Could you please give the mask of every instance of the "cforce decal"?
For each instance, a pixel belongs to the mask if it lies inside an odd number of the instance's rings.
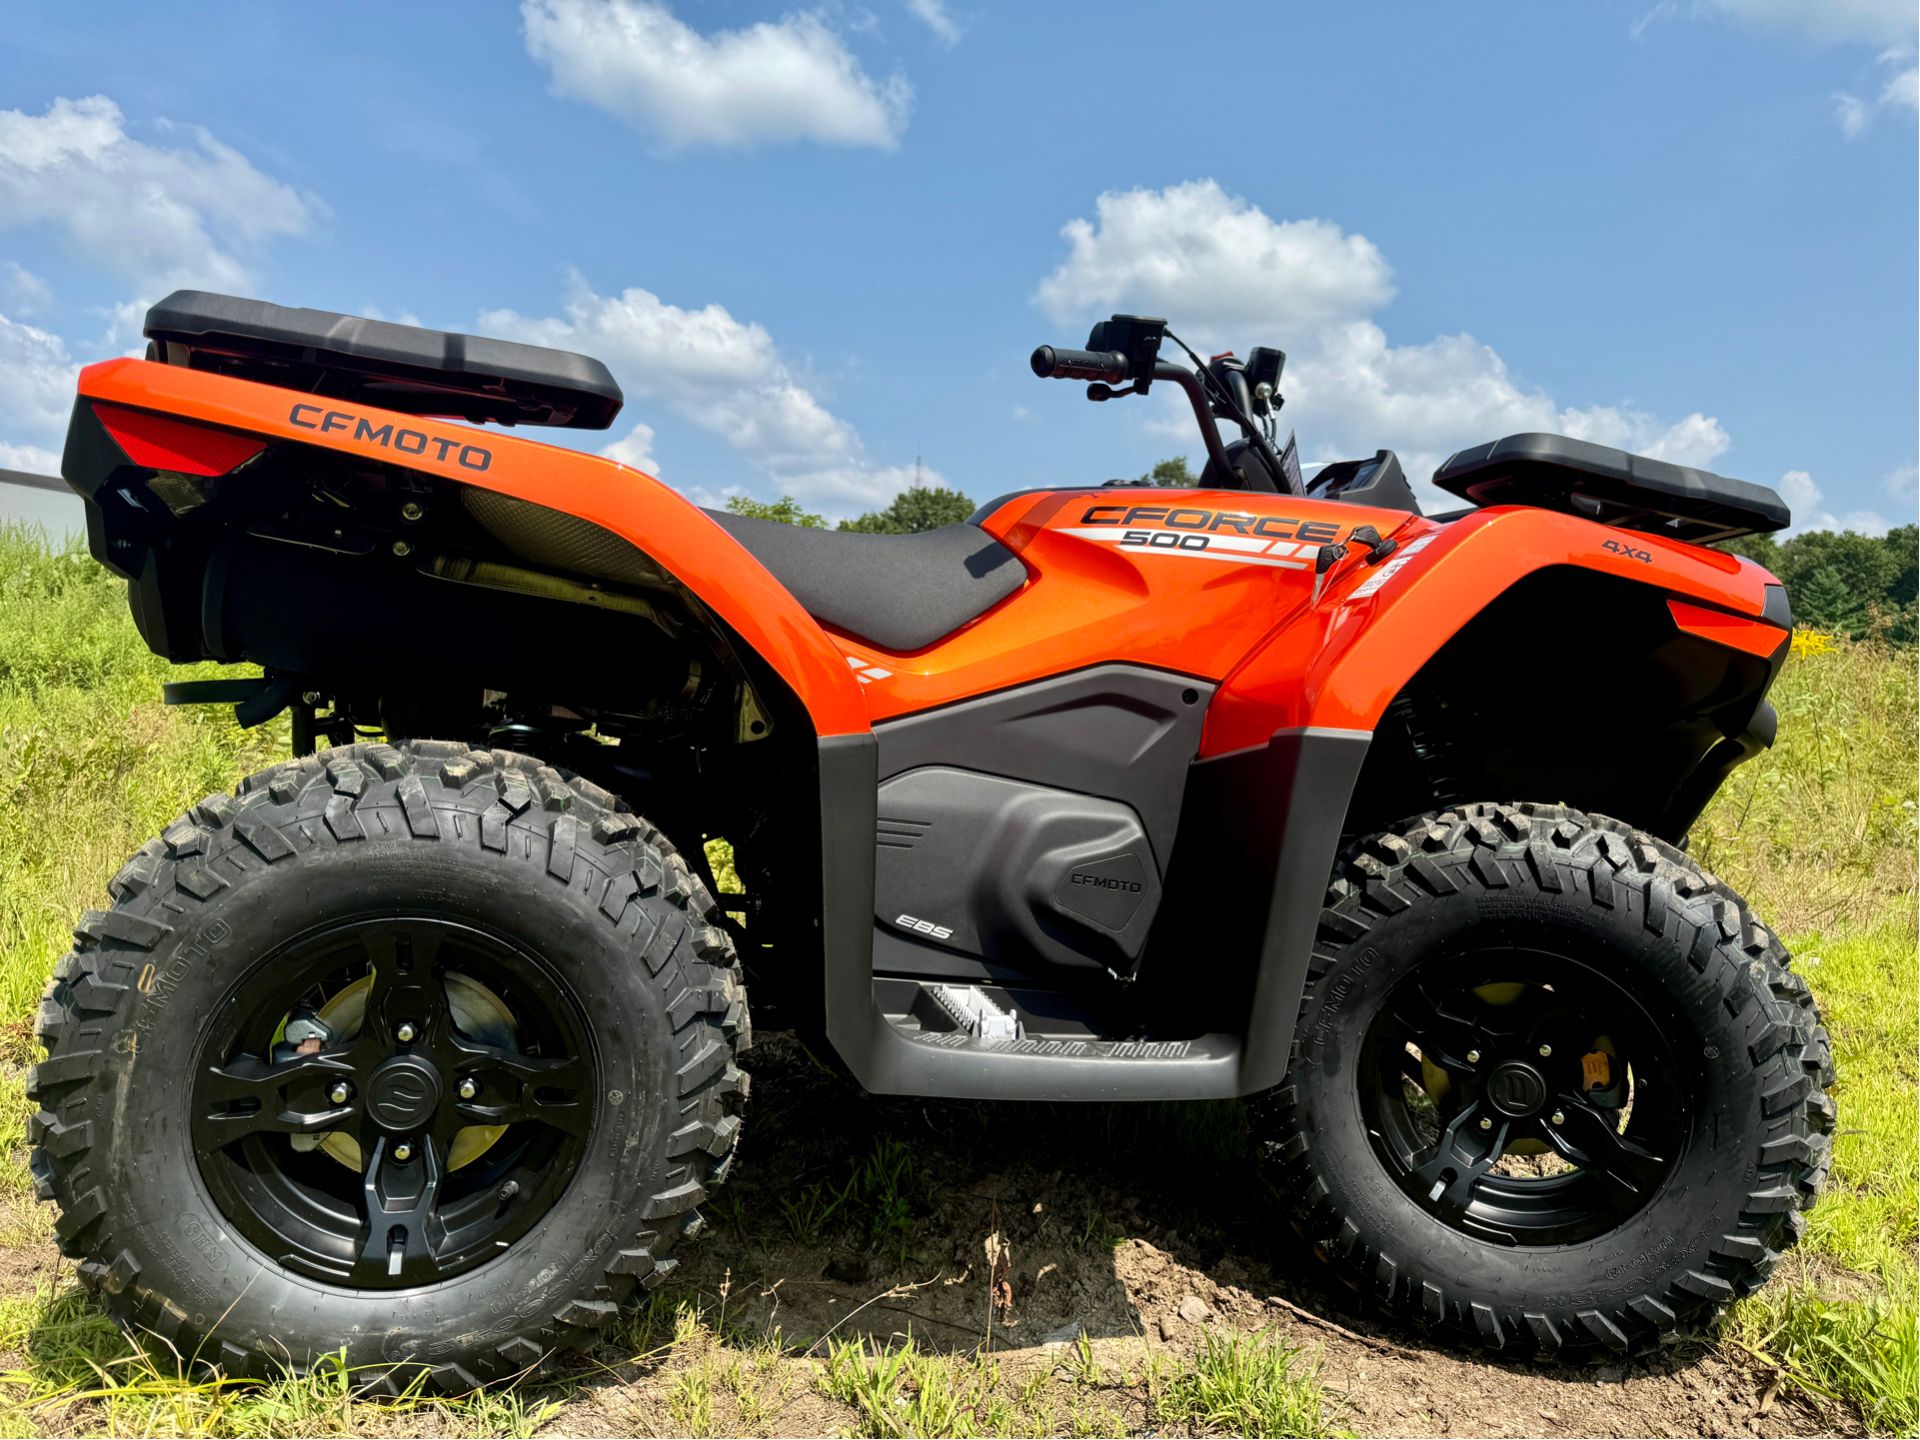
[[[1094,542],[1167,555],[1294,570],[1311,569],[1319,547],[1337,543],[1343,529],[1334,523],[1193,507],[1154,505],[1097,504],[1088,507],[1080,517],[1080,524],[1057,532]]]

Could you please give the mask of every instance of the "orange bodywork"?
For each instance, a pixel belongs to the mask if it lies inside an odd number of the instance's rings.
[[[408,456],[354,436],[351,429],[322,430],[308,413],[327,408],[299,392],[168,365],[122,358],[84,368],[79,391],[88,398],[349,453],[384,463],[395,462],[575,515],[619,535],[666,566],[787,681],[809,712],[818,735],[861,733],[871,728],[863,697],[840,652],[786,590],[699,509],[653,478],[612,460],[501,434],[355,404],[351,413],[425,435],[432,444]],[[461,450],[483,439],[490,460],[484,471],[460,462]],[[296,410],[308,424],[295,423]]]
[[[998,505],[983,525],[1025,564],[1028,583],[975,620],[925,650],[897,655],[822,627],[756,560],[698,508],[653,478],[612,460],[498,433],[354,404],[351,415],[425,437],[419,450],[400,455],[329,421],[328,402],[285,389],[169,365],[122,359],[85,368],[79,391],[95,401],[403,465],[572,514],[621,536],[666,568],[786,680],[822,736],[864,733],[875,723],[1099,663],[1128,661],[1215,684],[1200,753],[1208,757],[1265,744],[1275,731],[1300,725],[1371,731],[1401,686],[1462,626],[1527,574],[1567,565],[1654,584],[1667,592],[1678,628],[1760,656],[1776,650],[1785,632],[1760,620],[1771,575],[1733,555],[1635,533],[1627,547],[1616,530],[1567,514],[1511,506],[1479,510],[1447,524],[1346,503],[1218,490],[1081,489],[1023,494]],[[1351,534],[1369,524],[1398,545],[1376,564]],[[1319,547],[1341,542],[1351,551],[1314,589]]]
[[[1264,744],[1277,729],[1306,726],[1372,730],[1399,689],[1458,629],[1524,576],[1550,566],[1575,566],[1649,582],[1698,602],[1687,610],[1714,617],[1688,628],[1761,655],[1776,649],[1785,632],[1758,620],[1771,577],[1759,566],[1726,553],[1636,535],[1629,556],[1613,530],[1573,516],[1517,507],[1482,510],[1446,524],[1348,504],[1231,491],[1127,490],[1044,492],[1006,501],[984,524],[1030,568],[1031,583],[955,635],[912,655],[887,655],[848,637],[842,646],[889,672],[867,688],[875,720],[882,720],[1101,661],[1130,661],[1217,682],[1200,754],[1217,755]],[[1346,541],[1356,527],[1370,525],[1399,545],[1376,566],[1356,544],[1313,599],[1313,543],[1279,557],[1239,548],[1228,554],[1153,544],[1152,536],[1205,534],[1213,542],[1242,539],[1232,528],[1180,529],[1202,516],[1248,516],[1281,547],[1306,530],[1315,542]],[[1167,517],[1143,521],[1146,544],[1115,544],[1093,531],[1131,529],[1124,517],[1135,510],[1162,509]],[[1117,526],[1084,524],[1090,512],[1113,507],[1123,505]]]

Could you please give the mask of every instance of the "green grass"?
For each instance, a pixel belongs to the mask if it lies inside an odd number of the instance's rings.
[[[1802,636],[1772,697],[1780,716],[1779,738],[1769,754],[1737,771],[1694,832],[1694,854],[1741,892],[1786,938],[1818,997],[1834,1044],[1839,1120],[1831,1182],[1782,1278],[1733,1310],[1726,1333],[1736,1343],[1775,1360],[1791,1382],[1854,1405],[1875,1431],[1908,1435],[1920,1427],[1920,1365],[1916,1361],[1916,1214],[1920,1212],[1920,1019],[1916,1015],[1916,733],[1920,731],[1914,652],[1871,645],[1825,644]]]
[[[1780,1277],[1732,1312],[1724,1342],[1759,1354],[1791,1383],[1842,1400],[1882,1433],[1916,1430],[1916,1176],[1920,1174],[1920,1044],[1915,1009],[1916,688],[1913,652],[1842,644],[1795,655],[1772,696],[1782,719],[1777,747],[1737,773],[1693,833],[1694,853],[1748,897],[1800,955],[1835,1037],[1840,1121],[1832,1185]],[[0,1138],[0,1248],[47,1244],[49,1213],[31,1200],[18,1069],[37,1055],[30,1028],[39,993],[79,911],[105,903],[104,882],[131,853],[189,804],[286,754],[284,730],[240,731],[220,707],[168,709],[158,703],[161,681],[181,675],[147,652],[128,620],[124,587],[78,551],[53,552],[21,528],[0,527]],[[1324,1432],[1312,1367],[1269,1339],[1209,1337],[1189,1364],[1146,1353],[1137,1373],[1102,1377],[1089,1351],[1056,1373],[1016,1373],[1008,1359],[848,1343],[806,1361],[772,1337],[732,1336],[723,1319],[659,1294],[619,1332],[628,1353],[660,1366],[657,1429],[773,1429],[795,1390],[847,1406],[840,1420],[868,1434],[1111,1433],[1145,1424],[1280,1434]],[[329,1369],[270,1385],[216,1386],[181,1379],[174,1356],[137,1351],[67,1286],[0,1303],[0,1433],[369,1434],[396,1432],[525,1434],[553,1420],[551,1389],[438,1402],[415,1396],[378,1404],[351,1398],[351,1379]],[[906,1151],[882,1139],[870,1154],[794,1200],[793,1234],[820,1241],[833,1226],[855,1227],[866,1245],[904,1255],[932,1220],[932,1198]],[[1093,1140],[1146,1147],[1206,1169],[1245,1148],[1245,1112],[1229,1105],[1082,1109],[1057,1122],[1111,1126]],[[1089,1247],[1111,1242],[1112,1218],[1088,1212],[1073,1227]],[[723,844],[710,849],[723,885],[736,885]]]
[[[1770,696],[1780,718],[1773,750],[1736,770],[1693,832],[1693,855],[1737,889],[1783,937],[1848,935],[1888,923],[1913,924],[1916,896],[1916,736],[1920,726],[1914,650],[1844,644],[1798,647]]]
[[[1266,1333],[1250,1335],[1209,1330],[1204,1333],[1192,1366],[1175,1376],[1160,1395],[1157,1408],[1161,1419],[1231,1434],[1261,1437],[1313,1437],[1340,1433],[1331,1428],[1326,1401],[1314,1365],[1303,1361],[1300,1350],[1285,1345]]]
[[[134,851],[191,803],[286,754],[282,727],[242,732],[224,707],[167,708],[160,704],[161,682],[188,674],[222,674],[218,667],[171,668],[147,651],[130,624],[124,585],[77,549],[52,554],[19,525],[0,528],[0,711],[0,936],[0,1058],[31,1059],[31,1018],[51,963],[67,947],[69,930],[81,910],[104,903],[104,883]]]
[[[338,1364],[318,1364],[308,1374],[255,1383],[212,1380],[193,1374],[186,1361],[158,1345],[134,1346],[76,1290],[68,1289],[0,1301],[0,1348],[25,1355],[26,1365],[0,1375],[0,1433],[21,1435],[76,1430],[82,1433],[223,1437],[379,1434],[403,1429],[413,1433],[530,1436],[559,1413],[559,1401],[508,1390],[451,1399],[428,1398],[416,1388],[392,1399],[371,1400],[356,1394],[364,1379]]]

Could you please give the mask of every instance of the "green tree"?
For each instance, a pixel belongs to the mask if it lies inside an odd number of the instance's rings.
[[[727,498],[725,509],[731,513],[757,519],[797,525],[806,528],[824,528],[825,520],[821,515],[802,510],[798,502],[789,495],[783,495],[779,500],[771,502],[759,501],[743,495],[734,495]]]
[[[1796,624],[1860,638],[1871,634],[1898,644],[1915,644],[1920,618],[1920,527],[1908,524],[1877,538],[1850,532],[1808,531],[1781,541],[1770,535],[1746,536],[1726,543],[1724,548],[1758,562],[1777,576],[1787,589]]]
[[[967,520],[975,510],[975,503],[964,493],[941,486],[915,485],[899,493],[885,509],[840,522],[838,528],[843,531],[877,534],[901,534],[925,532]]]
[[[1785,584],[1799,624],[1860,638],[1875,628],[1875,619],[1892,609],[1891,594],[1900,566],[1885,541],[1851,532],[1814,531],[1797,535],[1780,545],[1776,573]]]
[[[1777,575],[1779,570],[1781,545],[1772,535],[1763,533],[1739,537],[1722,543],[1722,548],[1732,553],[1754,561]]]
[[[1897,644],[1912,645],[1920,638],[1920,526],[1909,524],[1892,529],[1883,541],[1894,564],[1894,577],[1889,586],[1885,619],[1888,638]]]
[[[1182,455],[1162,460],[1140,477],[1140,483],[1161,488],[1190,487],[1197,485],[1198,477],[1191,472],[1187,458]]]

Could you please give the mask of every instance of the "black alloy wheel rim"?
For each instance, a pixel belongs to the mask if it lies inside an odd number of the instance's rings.
[[[1677,1018],[1660,1019],[1603,965],[1543,950],[1500,948],[1435,958],[1398,983],[1368,1029],[1356,1073],[1361,1111],[1376,1155],[1402,1190],[1422,1209],[1463,1234],[1500,1245],[1537,1247],[1587,1242],[1611,1232],[1647,1205],[1675,1171],[1692,1135],[1693,1088],[1673,1049]]]
[[[225,999],[202,1044],[191,1096],[191,1139],[202,1178],[221,1212],[261,1252],[293,1270],[355,1289],[407,1289],[445,1280],[503,1254],[558,1203],[580,1163],[595,1118],[596,1063],[580,1003],[546,966],[526,950],[472,927],[424,917],[349,920],[305,934],[259,962]],[[511,1031],[468,1033],[449,998],[449,983],[497,999],[511,1018]],[[311,1033],[329,998],[360,984],[366,990],[360,1020],[347,1034]],[[359,1171],[318,1147],[345,1136],[358,1146]],[[463,1131],[494,1138],[451,1166]]]

